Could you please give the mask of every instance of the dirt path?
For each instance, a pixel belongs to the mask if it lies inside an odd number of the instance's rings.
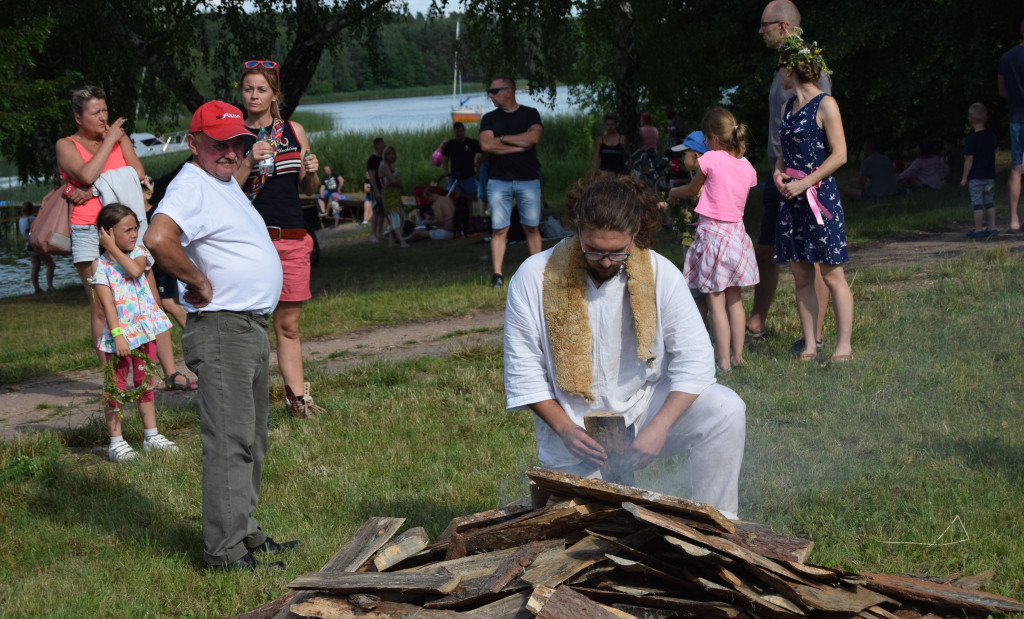
[[[327,372],[338,372],[355,365],[378,359],[401,360],[422,356],[442,356],[461,346],[485,343],[501,344],[503,310],[490,310],[446,320],[413,322],[395,326],[368,328],[346,333],[338,337],[303,341],[305,357]],[[45,429],[59,430],[81,426],[102,410],[99,401],[102,384],[102,373],[98,369],[70,372],[35,379],[18,384],[0,387],[0,440],[9,440],[18,434]],[[853,268],[884,265],[901,266],[934,264],[964,252],[1003,246],[1014,252],[1024,250],[1024,234],[1004,235],[981,242],[965,241],[966,228],[907,239],[879,243],[858,249],[850,255]],[[157,389],[157,406],[180,405],[195,397],[191,392],[169,392]],[[277,360],[271,355],[272,365]]]

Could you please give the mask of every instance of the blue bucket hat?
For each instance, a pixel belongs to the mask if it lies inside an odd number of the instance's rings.
[[[700,131],[693,131],[684,139],[683,143],[672,147],[672,152],[681,152],[687,150],[692,150],[700,154],[704,153],[708,150],[703,133]]]

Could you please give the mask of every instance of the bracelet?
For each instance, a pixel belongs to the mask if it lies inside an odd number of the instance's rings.
[[[111,329],[110,332],[112,337],[117,337],[115,336],[123,335],[123,331],[121,327],[116,327],[118,328]]]

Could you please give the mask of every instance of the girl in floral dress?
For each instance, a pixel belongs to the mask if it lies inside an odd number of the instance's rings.
[[[794,278],[798,311],[806,348],[798,356],[803,361],[817,360],[815,327],[818,314],[827,310],[819,306],[813,287],[814,263],[819,265],[823,279],[831,294],[837,329],[837,345],[829,362],[844,362],[853,360],[851,337],[853,314],[853,297],[842,266],[848,259],[844,217],[837,186],[833,173],[846,162],[846,143],[839,109],[834,99],[816,86],[821,73],[828,70],[816,45],[806,43],[796,34],[782,40],[777,68],[782,86],[795,91],[795,96],[787,102],[780,125],[782,152],[773,169],[773,180],[782,197],[777,225],[774,262],[788,262]]]
[[[100,244],[105,251],[99,258],[96,271],[91,280],[92,289],[103,310],[106,323],[97,343],[98,348],[107,353],[116,353],[109,362],[115,364],[113,390],[108,384],[106,420],[111,439],[108,455],[113,462],[124,462],[136,458],[137,454],[122,437],[121,409],[127,399],[136,399],[144,430],[144,451],[162,450],[177,451],[176,445],[157,430],[152,373],[156,352],[155,335],[171,328],[170,321],[154,300],[146,276],[154,261],[145,247],[136,245],[138,237],[138,220],[130,208],[114,202],[103,207],[97,219]],[[132,371],[135,388],[129,397],[126,388],[129,367]]]

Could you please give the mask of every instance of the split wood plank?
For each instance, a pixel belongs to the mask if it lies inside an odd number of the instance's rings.
[[[608,412],[601,412],[584,415],[584,425],[587,433],[599,443],[605,451],[607,458],[601,469],[601,478],[608,482],[632,486],[635,482],[635,478],[633,468],[630,463],[629,453],[633,438],[632,432],[627,428],[624,416]]]
[[[994,594],[963,589],[952,585],[941,584],[907,576],[866,573],[857,575],[865,581],[867,587],[891,596],[922,602],[941,607],[962,609],[969,612],[982,613],[1024,613],[1024,605],[1014,599]]]
[[[302,574],[286,586],[292,589],[313,589],[335,593],[384,592],[446,594],[456,590],[461,580],[461,576],[440,574],[415,574],[388,572],[379,573],[326,573],[321,571]]]
[[[810,584],[800,576],[788,569],[735,543],[720,537],[704,535],[680,522],[671,516],[659,513],[631,503],[624,503],[623,508],[633,514],[637,519],[659,527],[710,548],[766,570],[795,582]]]
[[[236,619],[265,619],[275,616],[283,608],[289,604],[298,593],[295,591],[290,591],[272,600],[267,602],[236,617]]]
[[[499,598],[503,595],[528,587],[523,581],[509,586],[511,581],[522,573],[526,566],[530,565],[541,553],[545,548],[544,542],[533,542],[519,548],[498,565],[490,574],[468,581],[464,579],[461,584],[460,589],[442,598],[425,603],[424,608],[434,608],[457,609],[489,602]]]
[[[737,575],[724,567],[717,566],[717,575],[729,586],[739,593],[752,606],[762,611],[766,611],[774,616],[795,617],[806,616],[805,612],[788,600],[773,600],[767,599],[757,590]]]
[[[606,554],[606,558],[617,567],[626,572],[637,573],[646,576],[652,577],[671,584],[686,590],[691,589],[693,585],[689,582],[663,570],[656,569],[634,560],[622,558],[612,554]]]
[[[804,604],[815,610],[826,612],[835,612],[856,613],[882,603],[898,604],[898,602],[886,595],[859,585],[837,586],[810,586],[794,583],[790,585],[796,590]]]
[[[473,610],[463,612],[459,615],[465,619],[493,619],[499,617],[505,619],[531,619],[535,616],[526,608],[533,592],[526,591],[509,595],[496,601]]]
[[[423,527],[414,527],[406,531],[393,541],[384,545],[373,558],[373,563],[377,571],[384,571],[405,559],[423,550],[429,544],[429,537]]]
[[[533,511],[529,497],[520,500],[499,508],[453,518],[447,527],[437,539],[435,543],[442,544],[447,543],[452,533],[458,532],[462,533],[469,529],[494,525]]]
[[[355,572],[394,535],[405,522],[405,518],[370,517],[360,528],[325,565],[321,568],[321,572],[335,573],[340,572]]]
[[[742,610],[734,606],[720,602],[697,601],[663,596],[638,596],[612,591],[576,587],[575,590],[589,598],[609,604],[629,604],[638,606],[673,610],[686,612],[699,617],[719,617],[729,619],[735,619],[745,615]]]
[[[712,506],[660,493],[559,472],[531,466],[526,473],[537,485],[562,494],[587,496],[615,504],[628,501],[635,504],[649,506],[686,515],[692,518],[717,526],[720,530],[731,533],[735,532],[735,525]]]
[[[697,520],[687,518],[679,514],[672,515],[680,519],[689,526],[703,533],[708,533],[722,537],[747,548],[761,555],[774,560],[801,563],[807,560],[813,547],[813,541],[807,539],[789,537],[777,534],[767,525],[739,520],[731,521],[736,529],[734,533],[723,533],[719,528]]]
[[[486,531],[480,532],[473,530],[466,532],[465,544],[466,552],[470,554],[480,551],[516,547],[533,541],[562,538],[572,535],[581,536],[584,529],[609,521],[629,522],[630,516],[618,507],[599,503],[593,503],[565,508],[554,512],[550,512],[506,526],[502,525]]]
[[[545,585],[551,587],[556,587],[579,572],[594,564],[605,560],[604,555],[614,549],[602,540],[589,536],[548,561],[543,562],[537,561],[521,576],[523,580],[533,585]]]
[[[617,619],[636,618],[631,615],[626,614],[594,601],[566,586],[554,588],[541,585],[536,587],[526,607],[537,616],[543,619]]]
[[[346,619],[409,619],[454,619],[463,616],[458,613],[441,610],[426,610],[418,606],[406,603],[382,601],[371,610],[361,608],[344,597],[317,592],[306,599],[289,607],[289,618]]]
[[[449,561],[442,561],[403,570],[396,573],[442,573],[459,574],[465,580],[489,576],[503,563],[518,552],[519,546],[511,548],[476,554]],[[539,558],[549,559],[562,553],[565,549],[565,541],[561,539],[541,541],[542,549]]]

